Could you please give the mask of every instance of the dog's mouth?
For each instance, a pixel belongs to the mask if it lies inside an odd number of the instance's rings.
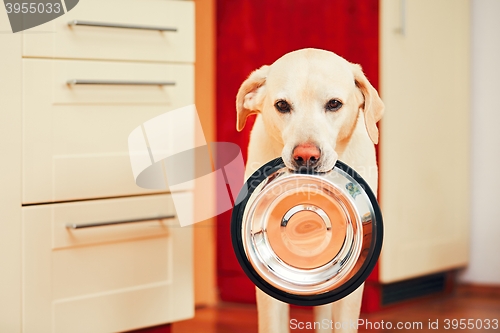
[[[317,170],[319,169],[315,166],[311,165],[304,165],[300,166],[296,166],[288,167],[290,170],[296,173],[305,174],[319,173],[322,172]]]
[[[321,161],[319,161],[315,163],[306,163],[299,165],[295,164],[290,158],[287,162],[287,159],[283,158],[286,167],[291,171],[296,173],[305,174],[319,174],[328,172],[332,170],[335,163],[333,163],[332,167],[325,166]]]

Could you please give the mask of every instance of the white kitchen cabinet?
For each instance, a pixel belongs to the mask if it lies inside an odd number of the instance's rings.
[[[193,259],[193,229],[180,227],[169,191],[144,190],[135,185],[127,148],[128,134],[149,119],[174,109],[194,103],[194,2],[162,0],[82,1],[66,15],[24,32],[11,34],[6,11],[0,11],[0,42],[3,48],[0,57],[0,119],[2,158],[0,204],[0,332],[13,333],[121,332],[183,320],[194,316]],[[187,187],[177,194],[184,213],[193,211],[193,187]],[[123,27],[67,25],[73,20],[127,25]],[[175,129],[184,131],[186,140],[194,140],[194,124],[185,128],[170,124]],[[176,27],[175,32],[141,28],[145,27]],[[86,80],[86,84],[76,84],[70,80]],[[83,228],[71,229],[74,224],[87,226]]]
[[[381,139],[379,155],[380,169],[380,198],[385,224],[384,246],[380,261],[379,280],[383,283],[389,283],[466,266],[468,259],[469,202],[469,128],[470,116],[469,83],[470,69],[469,50],[470,10],[468,0],[381,0],[381,45],[380,92],[386,106],[386,112],[381,123]]]

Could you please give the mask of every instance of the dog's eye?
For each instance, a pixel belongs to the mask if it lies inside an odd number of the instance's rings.
[[[335,111],[339,110],[342,106],[343,104],[339,101],[335,99],[332,99],[328,101],[325,106],[326,110],[331,111]]]
[[[275,108],[281,113],[288,113],[291,111],[291,107],[289,103],[283,100],[278,100],[275,104]]]

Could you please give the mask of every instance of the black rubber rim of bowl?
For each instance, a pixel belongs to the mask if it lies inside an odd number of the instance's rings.
[[[313,295],[298,295],[289,293],[279,289],[269,284],[258,274],[249,261],[244,251],[241,226],[242,227],[243,214],[248,200],[257,186],[266,178],[273,173],[285,166],[281,158],[277,158],[267,163],[257,170],[246,182],[247,192],[241,191],[236,201],[238,203],[233,209],[231,221],[231,233],[233,249],[240,265],[245,273],[256,286],[267,294],[277,299],[287,303],[303,306],[314,306],[327,304],[341,299],[356,290],[367,278],[375,266],[381,251],[383,236],[383,224],[382,217],[378,203],[374,194],[364,179],[350,167],[341,161],[337,161],[335,166],[347,173],[363,187],[373,207],[375,217],[373,221],[371,246],[366,260],[358,272],[340,287],[325,293]]]

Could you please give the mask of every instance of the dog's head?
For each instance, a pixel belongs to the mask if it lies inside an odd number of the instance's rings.
[[[364,114],[364,121],[367,132],[373,143],[377,143],[379,134],[375,123],[382,118],[384,106],[378,94],[363,73],[360,66],[349,62],[334,53],[316,49],[303,49],[286,54],[270,66],[264,66],[252,73],[242,84],[237,95],[237,130],[242,131],[249,114],[261,113],[268,134],[283,144],[282,157],[288,168],[296,170],[303,168],[320,172],[331,170],[338,157],[336,148],[349,139],[356,125],[360,109]]]

